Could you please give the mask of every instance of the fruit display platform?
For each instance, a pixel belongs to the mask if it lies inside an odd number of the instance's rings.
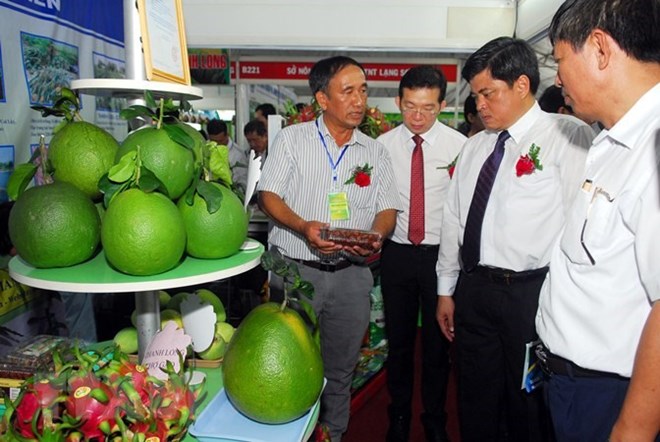
[[[240,274],[259,265],[264,248],[259,242],[249,239],[238,253],[229,257],[220,259],[198,259],[186,256],[178,266],[161,274],[149,276],[134,276],[121,273],[109,265],[102,250],[89,261],[71,267],[48,269],[39,269],[30,265],[17,255],[9,263],[9,275],[17,281],[28,286],[49,290],[88,293],[116,293],[149,291],[190,286],[227,278]]]

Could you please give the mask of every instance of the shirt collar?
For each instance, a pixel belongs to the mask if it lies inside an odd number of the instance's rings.
[[[610,138],[629,149],[639,145],[638,140],[645,132],[639,128],[645,128],[649,124],[651,120],[657,117],[660,100],[660,83],[658,83],[641,97],[623,116],[615,125],[608,130],[604,128],[593,141],[594,146],[606,138]]]
[[[535,122],[543,113],[536,100],[533,105],[526,113],[507,129],[511,137],[515,143],[519,143]]]
[[[355,144],[364,146],[367,144],[360,140],[361,136],[368,137],[357,129],[353,129],[353,132],[351,138],[346,145],[351,146]],[[325,139],[330,139],[335,140],[332,136],[324,123],[324,116],[322,115],[317,118],[318,125],[318,129]],[[318,132],[317,134],[315,129],[314,137],[318,137]]]
[[[433,145],[435,141],[438,136],[439,132],[438,128],[441,123],[437,119],[428,131],[420,135],[426,143],[429,143],[429,145]],[[414,143],[412,139],[414,135],[405,125],[402,125],[403,129],[402,135],[405,136],[406,144],[412,148],[414,148]]]

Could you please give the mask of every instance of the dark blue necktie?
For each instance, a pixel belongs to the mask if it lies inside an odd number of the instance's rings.
[[[467,218],[461,254],[463,265],[463,269],[468,272],[472,271],[478,264],[480,260],[480,254],[481,234],[484,215],[493,185],[496,176],[501,162],[504,155],[504,147],[506,140],[511,136],[507,131],[503,131],[499,135],[493,151],[483,164],[478,177]]]

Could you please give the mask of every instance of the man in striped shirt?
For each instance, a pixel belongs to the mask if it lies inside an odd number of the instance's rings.
[[[261,209],[276,222],[269,236],[270,246],[298,265],[302,278],[311,282],[315,289],[312,304],[319,320],[324,373],[328,381],[322,396],[320,422],[328,427],[332,442],[339,441],[348,424],[350,400],[350,386],[362,339],[368,324],[370,307],[369,294],[373,281],[369,268],[364,265],[364,259],[380,250],[381,239],[364,246],[345,246],[321,239],[321,230],[326,226],[374,231],[385,239],[395,227],[397,210],[402,208],[397,192],[390,158],[384,147],[356,129],[364,117],[367,98],[366,76],[362,67],[352,58],[337,56],[318,61],[310,71],[309,85],[324,114],[316,120],[286,127],[278,134],[269,152],[258,188]],[[274,276],[270,286],[273,291],[282,288],[282,280]]]

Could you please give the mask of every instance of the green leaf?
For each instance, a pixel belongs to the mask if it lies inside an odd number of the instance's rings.
[[[194,176],[196,177],[191,184],[186,190],[184,195],[185,201],[187,205],[192,206],[194,202],[194,196],[195,196],[198,183],[200,181],[199,174],[195,174]]]
[[[153,172],[144,166],[140,167],[140,175],[137,184],[138,187],[145,192],[150,192],[158,190],[161,190],[164,194],[169,195],[166,188],[163,184],[156,176]]]
[[[111,182],[120,183],[125,182],[131,179],[134,175],[137,164],[137,151],[130,151],[121,157],[120,161],[109,169],[108,178]]]
[[[216,212],[220,207],[222,202],[223,196],[222,191],[215,185],[210,182],[200,180],[197,184],[197,193],[205,200],[207,207],[208,213],[212,214]]]
[[[146,92],[145,90],[145,101],[147,106],[151,108],[157,108],[159,107],[157,102],[154,97],[153,93],[151,91],[147,90]]]
[[[27,163],[16,166],[7,183],[7,192],[9,199],[15,201],[23,192],[27,187],[29,183],[36,173],[37,169],[37,166],[31,163]]]
[[[188,149],[192,150],[194,147],[194,141],[192,137],[182,129],[179,125],[164,124],[162,127],[167,133],[170,139],[175,142],[183,146]]]
[[[56,109],[49,107],[38,105],[34,105],[36,106],[31,106],[32,109],[40,112],[42,117],[47,117],[52,115],[62,117],[64,117],[67,113],[60,109]]]
[[[185,100],[182,100],[181,99],[179,108],[186,112],[192,110],[192,106],[189,101]]]
[[[303,281],[302,280],[297,288],[297,290],[300,292],[310,299],[313,299],[314,289],[314,287],[312,283],[308,281],[304,280]]]
[[[227,146],[214,144],[207,144],[210,153],[209,160],[209,169],[215,178],[228,184],[229,185],[233,184],[229,160],[229,151]]]
[[[151,109],[145,106],[139,105],[133,105],[120,111],[120,116],[122,119],[129,120],[140,117],[143,117],[150,121],[156,118],[155,112]]]
[[[115,183],[109,180],[108,174],[104,174],[101,178],[98,183],[98,188],[104,195],[103,199],[104,205],[107,209],[115,195],[124,190],[129,185],[126,182],[122,183]]]

